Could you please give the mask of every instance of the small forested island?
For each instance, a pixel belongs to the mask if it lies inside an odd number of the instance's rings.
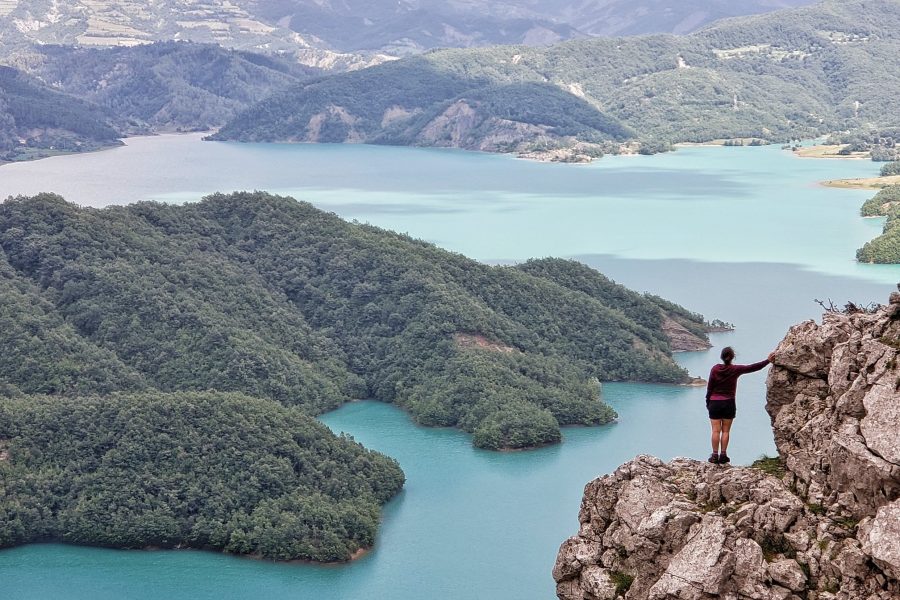
[[[560,441],[560,425],[607,423],[616,415],[599,397],[599,379],[683,383],[690,379],[671,357],[685,343],[708,345],[704,318],[655,296],[636,294],[574,260],[541,259],[514,266],[488,266],[409,237],[340,218],[293,199],[258,192],[211,196],[198,203],[180,206],[146,203],[100,209],[81,208],[53,194],[11,198],[0,205],[0,494],[0,547],[45,539],[117,547],[197,547],[283,559],[346,560],[372,544],[382,505],[401,488],[405,476],[395,462],[334,434],[311,418],[353,399],[372,397],[402,406],[422,425],[457,427],[472,433],[474,445],[489,449],[525,448]]]
[[[857,260],[862,262],[900,264],[900,185],[891,185],[881,190],[872,198],[866,201],[861,209],[861,213],[863,217],[880,216],[887,217],[882,235],[867,243],[857,251]],[[890,162],[888,166],[900,164]]]

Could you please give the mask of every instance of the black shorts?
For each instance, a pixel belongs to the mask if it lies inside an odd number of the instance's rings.
[[[707,407],[710,419],[734,419],[736,415],[736,404],[734,399],[730,399],[728,400],[711,400],[706,402]]]

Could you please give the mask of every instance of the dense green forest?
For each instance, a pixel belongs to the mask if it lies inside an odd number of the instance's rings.
[[[200,203],[181,206],[147,203],[101,209],[80,208],[52,194],[7,199],[0,207],[0,424],[0,547],[45,540],[115,547],[195,547],[280,559],[345,560],[374,541],[382,504],[401,489],[405,476],[395,462],[331,432],[311,417],[355,398],[374,397],[403,406],[422,424],[458,427],[472,433],[475,446],[492,449],[531,447],[560,440],[560,424],[603,424],[616,416],[600,398],[599,379],[682,382],[688,375],[674,363],[662,323],[671,318],[705,338],[703,318],[657,297],[635,294],[576,261],[535,259],[518,266],[490,267],[405,236],[339,218],[292,199],[258,192],[210,196]]]
[[[583,142],[599,143],[601,152],[624,137],[652,149],[683,141],[697,142],[720,138],[755,138],[777,142],[841,129],[897,127],[899,118],[894,106],[900,87],[900,13],[896,0],[831,0],[814,6],[723,21],[688,36],[655,35],[626,38],[575,40],[546,48],[516,47],[442,50],[357,72],[301,83],[243,112],[221,130],[214,138],[252,141],[297,140],[447,145],[488,150],[522,150]],[[576,123],[564,122],[577,113]]]
[[[47,156],[53,153],[86,151],[119,144],[118,138],[128,135],[173,131],[204,131],[220,126],[240,111],[273,93],[320,72],[282,57],[228,50],[215,45],[170,42],[108,49],[43,46],[31,50],[25,66],[29,74],[10,67],[0,67],[0,160],[22,160]]]
[[[353,398],[374,397],[403,406],[422,424],[454,426],[473,433],[475,444],[488,448],[525,447],[559,440],[559,425],[607,423],[614,415],[598,396],[597,379],[684,382],[688,375],[671,359],[671,347],[660,326],[666,315],[686,323],[688,311],[631,293],[591,270],[567,261],[534,261],[518,267],[490,267],[405,236],[340,219],[292,199],[257,193],[238,193],[180,207],[148,203],[99,210],[79,208],[54,195],[12,199],[0,205],[0,247],[5,255],[10,321],[20,323],[0,330],[3,346],[23,348],[19,367],[2,371],[2,384],[21,393],[79,394],[117,390],[213,390],[241,392],[298,407],[308,414],[319,414]],[[85,351],[96,357],[89,369],[78,359]]]
[[[30,72],[59,90],[97,105],[116,118],[120,131],[128,133],[147,131],[208,130],[221,125],[239,111],[269,95],[317,72],[282,57],[235,51],[208,44],[166,42],[144,45],[103,49],[45,46],[35,49],[28,66]]]
[[[239,394],[147,392],[80,397],[29,396],[0,399],[0,547],[47,540],[121,548],[174,547],[208,548],[275,559],[348,560],[353,553],[373,545],[382,505],[400,490],[405,478],[397,463],[346,438],[334,436],[328,428],[293,408]]]
[[[887,217],[882,235],[866,243],[862,248],[857,251],[857,260],[862,262],[900,264],[900,185],[892,185],[881,190],[872,198],[866,201],[861,210],[862,216],[883,216]]]
[[[102,109],[76,98],[50,89],[35,79],[13,68],[0,66],[0,161],[45,155],[52,151],[73,151],[96,148],[117,144],[118,132],[110,125],[111,115]]]

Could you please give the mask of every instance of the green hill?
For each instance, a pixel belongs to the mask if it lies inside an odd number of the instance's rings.
[[[239,394],[146,392],[140,394],[76,397],[27,396],[13,399],[0,398],[0,548],[31,542],[51,540],[119,548],[186,547],[221,550],[276,559],[347,560],[357,551],[373,544],[382,504],[399,491],[405,478],[395,461],[365,449],[348,438],[334,436],[328,428],[296,410]]]
[[[373,397],[403,406],[421,424],[459,427],[472,433],[474,445],[492,449],[530,447],[560,440],[560,424],[604,424],[616,415],[599,397],[598,379],[683,382],[688,375],[674,363],[664,323],[675,320],[705,339],[703,318],[656,297],[637,295],[579,263],[555,259],[534,260],[515,267],[490,267],[405,236],[341,219],[295,200],[258,192],[211,196],[200,203],[177,206],[148,203],[102,209],[79,208],[52,194],[9,199],[0,205],[0,440],[0,547],[49,540],[122,548],[193,547],[279,559],[346,560],[373,544],[382,505],[402,488],[404,477],[397,463],[334,434],[311,417],[355,398]]]
[[[243,112],[223,128],[213,139],[257,141],[341,141],[448,146],[497,151],[570,148],[587,143],[591,152],[618,151],[622,141],[633,141],[652,153],[674,142],[697,142],[720,138],[755,138],[777,141],[855,127],[888,127],[900,124],[894,105],[900,89],[900,3],[896,0],[831,0],[815,6],[725,20],[687,36],[659,35],[605,39],[581,39],[546,48],[514,47],[434,51],[421,56],[298,85]],[[576,114],[575,123],[560,124]]]
[[[46,156],[56,153],[93,150],[122,143],[117,139],[129,134],[175,131],[208,130],[219,126],[250,105],[319,71],[302,67],[286,58],[234,51],[211,45],[170,42],[109,49],[44,46],[32,49],[26,62],[29,75],[10,67],[0,67],[0,160],[21,160]]]
[[[454,426],[473,433],[475,444],[486,448],[525,447],[559,440],[559,425],[604,423],[614,414],[598,397],[595,379],[684,382],[688,375],[674,363],[662,321],[677,310],[651,302],[579,266],[579,286],[559,281],[576,266],[568,261],[537,261],[518,267],[489,267],[422,242],[365,225],[349,223],[293,199],[244,192],[180,207],[144,203],[100,210],[78,208],[53,195],[9,200],[0,206],[0,243],[20,295],[38,296],[42,301],[17,300],[11,311],[31,310],[34,354],[29,368],[1,372],[2,383],[25,393],[86,393],[136,389],[233,391],[275,400],[315,416],[353,398],[373,397],[402,405],[422,424]],[[78,353],[89,351],[98,357],[89,378],[78,369]],[[48,372],[58,372],[57,355],[75,363],[48,389]],[[17,345],[22,327],[0,330],[0,343]],[[67,342],[54,347],[41,341],[58,335]]]
[[[118,133],[110,124],[112,117],[108,112],[81,100],[48,88],[33,78],[13,68],[0,66],[0,160],[17,160],[57,152],[88,150],[118,144]]]
[[[892,185],[881,190],[872,198],[866,201],[861,210],[862,216],[887,216],[882,235],[868,242],[857,251],[857,260],[863,262],[889,264],[900,264],[900,185]]]
[[[28,71],[59,90],[97,105],[116,117],[120,129],[125,132],[195,130],[207,130],[221,125],[239,111],[269,95],[317,72],[283,58],[225,49],[215,45],[167,42],[144,45],[103,49],[44,46],[33,49],[35,56],[29,60]]]

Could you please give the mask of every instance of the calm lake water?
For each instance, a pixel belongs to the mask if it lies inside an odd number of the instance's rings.
[[[453,151],[359,146],[246,145],[202,142],[194,135],[131,139],[127,147],[96,154],[63,157],[0,167],[0,197],[52,190],[79,204],[98,206],[143,200],[192,201],[217,190],[260,189],[291,195],[346,217],[409,233],[483,261],[506,262],[547,255],[576,257],[626,285],[675,300],[710,317],[735,322],[736,332],[713,335],[714,350],[678,356],[693,374],[706,375],[722,345],[735,345],[741,361],[757,361],[776,345],[791,324],[820,315],[815,299],[865,303],[885,300],[900,278],[900,267],[860,265],[853,260],[855,249],[881,231],[882,221],[859,219],[858,207],[872,193],[821,188],[815,182],[827,178],[872,176],[878,165],[867,161],[797,159],[775,148],[688,148],[655,157],[609,157],[590,165],[538,164],[500,156]],[[415,427],[401,410],[376,402],[354,403],[321,418],[326,424],[398,459],[409,478],[403,493],[388,505],[375,550],[355,563],[342,566],[277,564],[193,551],[128,552],[55,545],[33,545],[0,552],[0,598],[167,599],[223,598],[366,599],[472,598],[553,599],[551,570],[558,545],[577,529],[577,512],[584,484],[640,453],[706,458],[708,440],[702,388],[609,383],[603,386],[604,397],[621,414],[619,423],[599,428],[567,429],[562,445],[520,453],[493,453],[472,449],[469,437],[456,431]],[[763,373],[742,378],[731,452],[738,464],[775,451],[765,409]]]

